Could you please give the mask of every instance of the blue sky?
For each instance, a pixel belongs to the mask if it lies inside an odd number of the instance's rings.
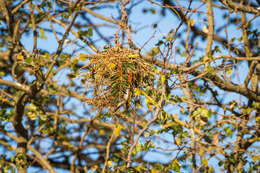
[[[180,22],[176,18],[173,14],[166,10],[166,16],[162,17],[158,14],[160,11],[158,6],[153,5],[147,1],[143,1],[140,5],[134,7],[131,17],[129,19],[130,24],[133,30],[138,30],[139,28],[143,28],[135,34],[132,33],[132,37],[135,44],[140,47],[149,40],[149,42],[144,46],[143,53],[144,53],[154,47],[158,40],[167,35],[168,32],[172,29],[176,29],[176,28]],[[58,45],[53,34],[49,33],[44,33],[48,40],[40,39],[38,41],[38,46],[51,52],[56,51]],[[146,155],[147,160],[156,160],[167,163],[168,158],[159,154],[150,153]],[[116,11],[109,9],[101,9],[96,11],[97,13],[105,15],[107,17],[114,18],[118,18],[118,15]],[[201,28],[206,25],[204,19],[206,15],[202,13],[201,16],[192,15],[192,19],[194,17],[195,25]],[[33,46],[32,33],[30,35],[22,38],[22,42],[29,51],[31,51]],[[100,29],[101,32],[111,36],[113,36],[117,30],[117,25],[115,29],[105,28],[105,27]],[[241,31],[234,26],[229,29],[230,37],[241,35]],[[223,23],[223,20],[220,15],[218,11],[215,11],[215,21],[217,26]],[[157,14],[153,14],[148,12],[144,14],[142,12],[144,8],[148,9],[153,8],[157,10]],[[75,45],[67,45],[64,51],[69,53],[73,51],[76,47]],[[110,24],[99,19],[95,17],[91,17],[91,20],[95,23],[103,23]],[[230,97],[224,99],[226,102],[238,97],[230,93]],[[201,47],[205,47],[206,42],[201,42],[203,41],[196,39]],[[55,28],[61,32],[65,32],[63,28],[55,24]],[[239,68],[244,71],[247,71],[247,67],[245,63]],[[243,81],[246,73],[240,73],[240,80]],[[199,7],[202,3],[195,2],[192,7]],[[40,26],[49,28],[49,23],[44,23]],[[180,56],[176,56],[177,62],[183,61]],[[106,43],[102,42],[98,42],[98,46],[102,47]],[[158,22],[158,28],[154,29],[152,25]],[[202,56],[204,52],[203,53],[204,49],[200,53],[196,55],[197,57]],[[199,10],[205,12],[205,6],[202,6]],[[59,82],[66,82],[62,76],[61,77]],[[175,45],[177,47],[180,43],[178,38]],[[172,136],[168,134],[165,134],[164,137],[169,138]],[[94,32],[94,41],[97,37],[97,34]],[[172,109],[171,113],[174,113],[178,111],[173,111],[173,107],[168,109]],[[77,109],[78,113],[82,112],[82,109]],[[154,32],[154,37],[150,40],[151,36]],[[173,153],[170,158],[174,157],[175,153]],[[73,101],[74,104],[78,104],[78,102]],[[77,105],[78,107],[82,107],[82,105]],[[224,36],[224,32],[220,33]],[[87,51],[81,51],[85,53]],[[63,76],[66,72],[63,72]],[[69,37],[72,39],[74,37]],[[259,25],[259,21],[257,24]]]

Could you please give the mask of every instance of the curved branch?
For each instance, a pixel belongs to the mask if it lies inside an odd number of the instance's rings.
[[[256,101],[260,101],[260,96],[259,94],[252,91],[245,87],[245,86],[234,84],[231,82],[222,80],[215,74],[210,74],[210,75],[206,77],[211,80],[215,85],[222,89],[227,91],[236,92],[241,94],[248,98]],[[163,61],[161,61],[155,58],[156,57],[146,56],[142,57],[148,62],[151,63],[153,63],[161,67],[165,67],[168,69],[178,71],[182,73],[185,72],[187,72],[195,76],[200,76],[198,75],[204,76],[205,71],[200,71],[196,70],[196,68],[206,63],[199,63],[193,66],[189,67],[184,67],[180,65],[172,64],[168,64],[165,66]],[[219,56],[218,58],[222,57],[227,58],[231,58],[232,60],[232,57],[224,56]],[[259,57],[252,57],[252,62],[256,58],[258,59]],[[234,59],[241,59],[238,57],[234,57]],[[241,57],[242,59],[244,58],[242,57]]]
[[[208,57],[212,56],[212,49],[211,51],[212,47],[213,40],[214,30],[214,18],[212,6],[212,0],[207,0],[206,5],[207,3],[208,19],[208,23],[209,31],[207,37],[206,55]]]
[[[260,96],[259,94],[254,92],[247,88],[243,85],[238,85],[228,81],[225,81],[221,79],[215,74],[211,74],[206,77],[209,79],[217,86],[221,89],[228,91],[239,93],[244,96],[251,100],[254,100],[260,102]],[[191,73],[191,74],[196,76],[202,74],[203,72],[197,70],[193,70]]]
[[[0,79],[0,83],[1,85],[5,85],[9,87],[15,88],[15,89],[23,91],[28,94],[30,93],[30,87],[23,85],[22,85],[18,83],[14,83],[10,81]]]
[[[165,0],[165,5],[167,5],[172,8],[168,8],[170,9],[172,13],[176,14],[176,16],[180,18],[180,20],[184,21],[186,25],[188,25],[188,21],[185,17],[185,15],[182,11],[177,8],[174,7],[176,7],[174,3],[167,0],[166,2]],[[209,35],[208,34],[202,31],[198,28],[194,26],[191,26],[191,29],[195,35],[199,35],[205,38]],[[226,47],[227,47],[228,43],[226,39],[223,38],[216,34],[214,34],[213,37],[214,40],[220,43]],[[233,52],[238,55],[244,55],[242,51],[235,47],[231,45],[231,47],[230,47]],[[235,50],[237,51],[234,51]]]
[[[252,7],[248,5],[249,6],[246,6],[240,3],[236,3],[230,0],[220,0],[222,4],[223,4],[234,10],[239,10],[244,12],[251,13],[258,15],[260,15],[260,10],[259,10],[256,8]]]
[[[55,173],[54,169],[52,167],[48,161],[42,157],[42,155],[35,149],[30,145],[27,145],[27,148],[36,156],[37,160],[38,163],[44,168],[49,169],[47,170],[51,173]]]

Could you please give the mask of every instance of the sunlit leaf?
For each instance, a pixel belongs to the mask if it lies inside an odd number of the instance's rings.
[[[232,68],[229,68],[227,72],[228,75],[231,75],[232,71]]]
[[[254,162],[256,162],[260,160],[260,155],[254,155],[252,158]]]
[[[177,172],[180,172],[180,168],[181,164],[179,163],[177,159],[175,159],[171,164],[172,169]]]
[[[134,92],[136,96],[140,96],[141,94],[141,90],[138,88],[136,88]]]
[[[112,161],[110,161],[112,160],[108,161],[107,165],[108,163],[108,167],[109,165],[110,167],[114,165]]]
[[[166,79],[165,75],[161,75],[161,80],[163,85],[164,84]]]
[[[42,28],[40,28],[40,38],[46,40],[47,40],[47,37],[45,35],[45,30]]]
[[[113,63],[109,63],[109,67],[112,69],[114,69],[116,66],[117,65]]]
[[[116,137],[120,136],[121,128],[121,126],[119,125],[117,125],[115,131],[115,136],[118,136]]]
[[[79,55],[79,59],[82,61],[86,61],[87,60],[87,56],[81,53]]]
[[[16,58],[18,59],[16,60],[23,60],[24,58],[22,54],[18,54]]]
[[[190,19],[189,22],[191,26],[194,26],[194,19]]]

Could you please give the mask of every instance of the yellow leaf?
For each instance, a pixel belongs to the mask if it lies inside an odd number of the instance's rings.
[[[259,161],[260,155],[254,155],[252,158],[255,163],[258,161]]]
[[[103,135],[105,131],[103,130],[105,129],[100,129],[99,132],[100,135]]]
[[[161,80],[163,85],[165,82],[165,78],[166,80],[165,75],[161,75]]]
[[[194,26],[194,19],[190,19],[192,20],[189,20],[191,26]]]
[[[158,47],[156,47],[152,48],[152,50],[153,54],[157,55],[160,51]]]
[[[159,173],[161,171],[157,170],[157,168],[153,168],[151,172],[152,173]]]
[[[185,111],[184,108],[180,108],[182,109],[180,110],[183,115]]]
[[[178,115],[179,116],[177,113],[173,115],[174,120],[175,119],[178,119]]]
[[[47,38],[44,33],[45,33],[45,30],[42,28],[40,28],[40,38],[46,40]]]
[[[113,63],[109,63],[109,67],[112,69],[114,69],[116,66],[117,65]]]
[[[89,43],[88,44],[88,45],[93,51],[98,52],[98,49],[93,45]]]
[[[176,124],[176,122],[170,122],[168,123],[164,124],[166,125],[161,125],[162,130],[163,129],[167,128]]]
[[[146,166],[141,164],[142,165],[138,165],[135,169],[139,172],[143,172],[143,168],[146,168]]]
[[[179,145],[181,144],[182,140],[181,139],[177,137],[175,140],[176,144]]]
[[[208,167],[208,161],[205,159],[203,159],[202,162],[205,166],[206,167]]]
[[[214,168],[211,166],[210,165],[209,172],[209,173],[213,173],[214,172]],[[224,172],[224,171],[223,170],[223,172]]]
[[[79,38],[80,36],[80,34],[79,33],[75,33],[75,36]]]
[[[32,104],[34,103],[29,103],[31,104],[28,106],[28,109],[34,110],[34,112],[37,108],[36,105]]]
[[[6,149],[10,151],[15,150],[12,146],[10,146]]]
[[[16,58],[18,59],[16,60],[23,60],[24,59],[23,55],[19,54],[19,56],[18,54]]]
[[[39,114],[41,120],[46,121],[47,119],[47,115],[42,113]]]
[[[147,106],[149,110],[153,110],[153,108],[152,104],[148,103]]]
[[[252,112],[252,108],[248,107],[250,108],[247,108],[247,114],[250,114]]]
[[[108,166],[113,166],[113,162],[111,160],[107,162]]]
[[[141,94],[141,90],[138,88],[136,88],[135,91],[134,91],[136,96],[140,96]]]
[[[256,123],[259,125],[260,125],[260,116],[259,116],[255,118]]]
[[[79,59],[82,61],[86,61],[87,60],[87,56],[81,53],[79,55]]]
[[[97,167],[99,166],[95,165],[94,166],[90,168],[94,171],[95,171],[95,170],[99,168]]]
[[[180,125],[186,127],[185,123],[178,119],[174,119],[174,121],[178,123]]]
[[[161,72],[157,69],[156,69],[153,71],[157,74],[159,74]]]
[[[227,72],[227,73],[229,76],[232,72],[232,68],[229,68]]]
[[[260,137],[256,137],[248,140],[250,141],[248,142],[252,143],[256,141],[260,141]]]
[[[121,126],[119,125],[117,125],[115,131],[115,136],[117,136],[117,138],[120,134],[121,130]]]
[[[62,145],[66,146],[70,146],[71,144],[70,143],[66,141],[62,141]]]
[[[144,135],[146,139],[149,135],[150,135],[147,131]]]
[[[3,103],[8,102],[8,99],[6,98],[0,98],[0,101]]]
[[[34,112],[28,112],[27,115],[28,116],[30,120],[36,120],[37,116],[38,115]]]
[[[138,58],[140,56],[137,54],[133,54],[128,56],[130,57],[128,58]]]

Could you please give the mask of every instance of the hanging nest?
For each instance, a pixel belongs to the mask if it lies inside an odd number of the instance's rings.
[[[109,109],[117,107],[118,104],[125,101],[127,93],[129,101],[134,97],[134,92],[136,88],[143,87],[147,78],[147,74],[149,74],[149,66],[142,58],[138,51],[132,49],[119,47],[113,47],[105,49],[105,50],[94,55],[87,55],[88,63],[84,67],[86,70],[84,74],[84,78],[85,84],[87,89],[92,91],[90,97],[93,98],[91,104],[97,107],[109,108]]]

